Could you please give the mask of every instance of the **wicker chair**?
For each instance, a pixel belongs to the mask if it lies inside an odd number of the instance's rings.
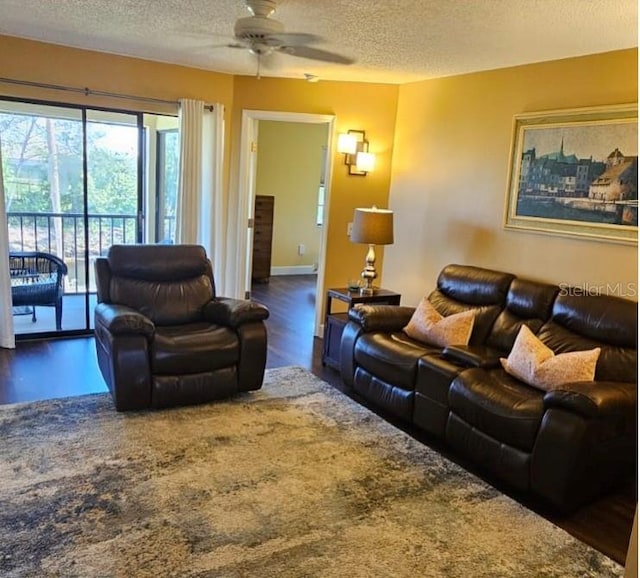
[[[32,321],[37,322],[35,306],[50,306],[55,307],[56,330],[61,331],[63,296],[63,278],[68,272],[67,265],[57,256],[42,252],[10,252],[9,257],[12,297],[13,307],[31,307]]]

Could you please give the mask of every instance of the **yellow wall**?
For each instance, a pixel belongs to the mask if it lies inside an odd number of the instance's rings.
[[[365,247],[350,243],[345,231],[356,207],[376,205],[395,209],[396,243],[386,248],[386,262],[382,268],[383,250],[378,251],[383,286],[403,292],[403,303],[416,303],[421,295],[433,287],[437,273],[446,263],[457,262],[497,268],[545,280],[570,283],[628,283],[637,281],[637,247],[503,230],[502,223],[513,115],[520,113],[637,101],[637,49],[413,83],[404,86],[326,81],[311,84],[302,80],[242,77],[0,36],[0,76],[36,82],[68,85],[170,100],[186,97],[224,103],[226,120],[224,181],[230,201],[236,194],[242,109],[330,114],[336,116],[335,133],[357,128],[367,131],[371,151],[377,154],[376,170],[365,177],[348,176],[341,154],[334,154],[332,178],[328,188],[328,236],[325,286],[344,285],[347,279],[358,275],[364,263]],[[0,95],[167,113],[166,107],[0,83]]]
[[[175,101],[183,97],[221,103],[231,109],[233,97],[233,79],[231,75],[174,65],[37,42],[0,35],[0,76],[34,82],[72,86],[77,87]],[[153,112],[172,112],[166,106],[89,96],[82,94],[0,84],[0,93],[4,95],[21,96],[94,106],[106,106]]]
[[[229,124],[233,103],[233,76],[180,66],[54,45],[0,35],[0,77],[40,83],[84,88],[88,87],[93,90],[173,101],[183,98],[199,99],[209,103],[222,103],[225,108],[225,122]],[[0,83],[0,96],[6,96],[121,109],[135,111],[177,114],[178,106],[104,97],[86,96],[82,93],[69,92]],[[227,184],[229,175],[229,162],[226,154],[223,167],[223,182]],[[231,136],[227,130],[225,134],[225,151],[230,149]]]
[[[323,148],[327,143],[327,125],[270,121],[259,121],[259,130],[256,178],[256,195],[274,195],[274,218],[271,266],[276,267],[318,266],[321,229],[316,225],[318,194],[323,166]],[[298,255],[298,245],[305,245],[304,255]]]
[[[403,293],[403,303],[414,304],[435,286],[437,274],[447,263],[463,263],[509,271],[523,276],[559,283],[600,285],[638,283],[637,247],[612,243],[505,230],[502,226],[513,116],[525,112],[637,102],[637,49],[609,53],[413,83],[400,87],[390,203],[396,214],[396,242],[387,249],[383,285]]]
[[[334,154],[332,175],[328,195],[328,238],[326,250],[326,266],[325,287],[345,286],[349,278],[357,277],[364,266],[366,246],[351,243],[347,235],[347,225],[353,218],[353,212],[356,207],[376,205],[387,208],[398,92],[398,86],[392,85],[321,81],[313,84],[302,80],[244,77],[239,75],[234,82],[234,107],[231,131],[234,136],[240,135],[242,109],[336,115],[334,143],[338,133],[353,129],[365,130],[372,152],[376,153],[376,170],[365,177],[348,176],[343,155]],[[230,195],[237,189],[237,169],[239,154],[239,140],[232,141]],[[383,250],[376,253],[382,265]]]
[[[184,97],[222,103],[225,107],[225,159],[223,180],[227,194],[228,205],[232,211],[237,190],[237,175],[242,109],[248,109],[337,115],[335,127],[338,132],[354,129],[366,130],[371,143],[370,150],[377,154],[376,171],[364,178],[347,176],[341,155],[336,155],[332,181],[329,185],[329,239],[327,245],[325,286],[345,285],[348,278],[358,275],[364,263],[365,247],[349,243],[345,230],[355,207],[374,205],[387,207],[398,92],[398,87],[393,85],[340,82],[309,83],[303,80],[239,77],[192,68],[64,47],[4,36],[0,36],[0,76],[34,82],[85,87],[97,90],[172,100]],[[154,112],[170,112],[171,107],[116,99],[100,98],[73,93],[39,89],[0,83],[0,95]],[[379,260],[382,265],[383,252],[379,251]]]

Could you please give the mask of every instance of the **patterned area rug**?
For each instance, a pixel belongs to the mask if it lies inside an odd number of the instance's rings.
[[[0,575],[4,577],[177,577],[181,578],[246,577],[551,577],[622,576],[622,567],[416,441],[301,368],[269,370],[262,390],[227,401],[182,409],[118,414],[107,394],[0,407]]]

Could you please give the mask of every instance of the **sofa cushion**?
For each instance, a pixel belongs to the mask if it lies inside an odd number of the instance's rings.
[[[480,305],[488,305],[503,304],[510,284],[515,276],[508,273],[477,267],[452,264],[445,266],[437,278],[437,290],[451,299],[459,302]]]
[[[142,245],[112,245],[108,251],[108,261],[112,276],[141,279],[148,281],[165,281],[169,279],[187,279],[203,275],[210,276],[210,266],[204,247],[197,245],[184,245],[146,244]]]
[[[528,327],[523,325],[518,334],[512,350],[507,359],[501,358],[500,361],[505,371],[528,384],[543,390],[549,391],[563,384],[574,382],[593,381],[600,348],[590,350],[570,352],[556,355],[535,336]]]
[[[425,296],[420,302],[409,322],[403,329],[411,338],[432,345],[443,347],[450,345],[467,345],[473,328],[474,314],[473,309],[448,316],[441,315],[431,304]]]
[[[522,325],[527,325],[535,334],[550,316],[554,299],[559,290],[559,286],[517,278],[512,281],[508,291],[504,310],[499,314],[492,327],[486,343],[490,347],[507,352],[511,349]]]
[[[204,306],[213,298],[213,290],[211,281],[208,276],[202,275],[191,279],[173,280],[162,282],[151,281],[129,278],[112,277],[109,291],[112,303],[125,305],[140,312],[147,317],[154,323],[160,325],[176,325],[195,322],[203,319],[202,311]]]
[[[175,326],[157,327],[150,350],[152,374],[175,375],[207,372],[237,364],[239,357],[239,344],[237,334],[228,328],[207,323],[194,323],[181,326]]]
[[[472,426],[502,443],[527,451],[531,451],[544,413],[543,400],[544,393],[521,382],[500,369],[487,371],[479,368],[472,368],[464,371],[455,378],[450,387],[449,400],[451,411]]]
[[[601,381],[637,382],[637,349],[638,305],[634,302],[608,295],[590,296],[574,296],[561,293],[553,304],[552,318],[537,332],[537,337],[557,354],[572,351],[593,349],[599,347],[601,351],[596,368],[595,379]]]
[[[475,314],[473,331],[469,343],[473,345],[478,345],[484,343],[495,320],[504,306],[506,295],[514,275],[502,272],[476,267],[451,264],[445,267],[438,276],[436,289],[429,294],[429,300],[439,313],[445,316],[449,316],[463,311],[474,310]]]
[[[203,321],[202,309],[215,295],[215,290],[210,262],[203,247],[195,245],[114,245],[109,248],[107,266],[101,261],[100,268],[103,278],[99,286],[100,298],[112,303],[125,305],[139,311],[157,325],[175,325]]]
[[[354,355],[357,364],[373,375],[387,383],[408,390],[413,390],[415,385],[418,359],[429,353],[438,353],[440,349],[411,339],[401,332],[389,334],[380,332],[364,334],[358,339],[355,346]]]
[[[619,347],[630,347],[637,348],[638,326],[638,304],[632,301],[608,295],[570,295],[563,292],[555,300],[552,312],[552,320],[577,335]]]

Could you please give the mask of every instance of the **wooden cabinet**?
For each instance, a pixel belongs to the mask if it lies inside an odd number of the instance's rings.
[[[255,201],[253,243],[252,281],[262,283],[268,283],[270,277],[273,227],[274,203],[274,196],[269,196],[257,195]]]

